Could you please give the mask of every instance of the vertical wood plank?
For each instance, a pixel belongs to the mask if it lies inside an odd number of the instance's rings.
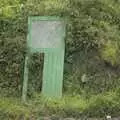
[[[64,63],[64,50],[62,50],[58,52],[54,52],[50,53],[52,52],[46,53],[44,60],[45,59],[44,63],[44,67],[43,82],[42,92],[45,96],[56,97],[62,97],[62,93],[63,79],[63,71],[64,67],[63,69]]]
[[[25,103],[27,95],[28,79],[28,64],[29,56],[26,56],[25,60],[24,73],[24,79],[23,84],[22,97],[22,101],[24,101]]]

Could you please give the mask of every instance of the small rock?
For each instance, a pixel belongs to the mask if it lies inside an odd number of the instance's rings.
[[[107,119],[111,119],[111,116],[107,115],[109,116],[106,116]]]

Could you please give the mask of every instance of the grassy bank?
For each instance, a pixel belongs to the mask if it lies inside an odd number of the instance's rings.
[[[79,95],[73,96],[65,96],[61,99],[44,98],[39,94],[33,95],[35,96],[26,103],[26,104],[21,102],[19,99],[11,98],[0,98],[0,109],[1,113],[0,115],[0,119],[5,120],[8,118],[11,120],[20,120],[21,118],[22,117],[26,119],[32,118],[36,119],[40,117],[41,116],[48,116],[67,117],[73,117],[77,118],[86,116],[87,117],[105,117],[106,115],[110,115],[113,117],[119,116],[120,114],[120,99],[119,92],[117,91],[110,91],[112,92],[107,92],[103,94],[101,94],[87,98],[84,97]]]

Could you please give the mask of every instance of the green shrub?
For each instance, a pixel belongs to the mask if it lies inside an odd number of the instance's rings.
[[[6,95],[4,94],[13,95],[11,94],[16,95],[16,92],[15,91],[19,92],[18,96],[19,94],[20,96],[21,91],[23,75],[24,58],[25,54],[25,43],[24,38],[20,37],[17,37],[13,39],[5,38],[6,39],[1,39],[1,43],[0,52],[1,53],[0,58],[0,77],[1,75],[0,80],[0,89],[3,90],[3,91],[0,92],[1,94]],[[6,91],[8,91],[8,93],[6,93]],[[5,90],[5,93],[4,93],[4,90]]]

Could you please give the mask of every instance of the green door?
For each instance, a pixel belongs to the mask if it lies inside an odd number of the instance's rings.
[[[65,24],[64,20],[59,18],[60,17],[30,17],[29,20],[29,29],[28,40],[27,45],[28,43],[28,48],[29,52],[27,53],[32,53],[36,52],[43,53],[45,54],[44,59],[43,79],[42,91],[42,93],[44,96],[55,97],[61,97],[62,95],[63,77],[64,56],[65,46],[64,38],[65,36]],[[23,100],[27,99],[26,98],[27,91],[28,73],[28,69],[26,65],[25,66],[25,70],[23,88]],[[27,60],[29,60],[28,55],[27,58]],[[27,63],[26,61],[25,63]]]
[[[61,51],[47,52],[45,55],[44,67],[43,78],[43,88],[42,90],[43,94],[51,97],[60,97],[62,96],[62,92],[63,78],[63,73],[64,57],[64,50],[59,50]]]

